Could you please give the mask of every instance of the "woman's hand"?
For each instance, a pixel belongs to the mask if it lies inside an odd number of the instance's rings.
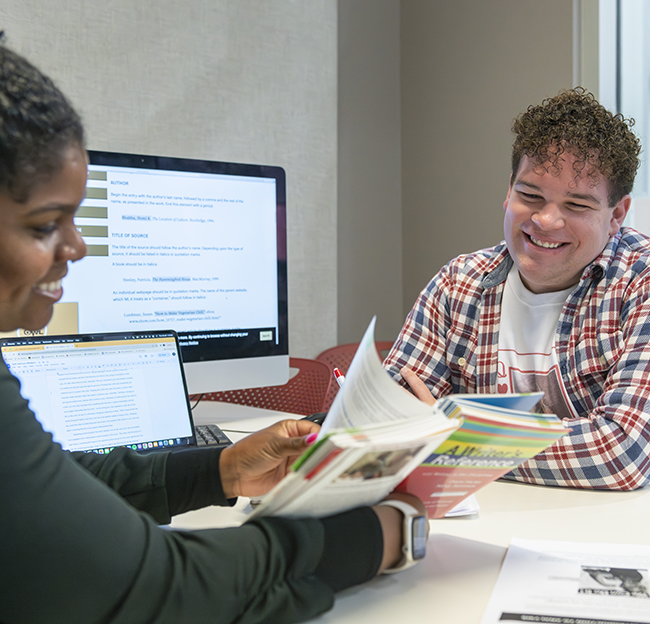
[[[286,475],[291,465],[315,440],[320,427],[309,420],[285,420],[247,436],[235,444],[223,450],[220,457],[220,474],[225,494],[229,498],[240,496],[258,496],[266,493]]]
[[[374,506],[373,509],[379,518],[383,533],[384,541],[383,557],[378,572],[379,575],[386,569],[394,567],[401,559],[403,555],[402,551],[403,539],[403,515],[400,511],[393,507],[385,506]],[[409,504],[419,511],[426,519],[427,513],[426,508],[420,499],[413,495],[400,492],[393,492],[386,498],[400,500]],[[429,525],[427,522],[427,536],[429,532]]]

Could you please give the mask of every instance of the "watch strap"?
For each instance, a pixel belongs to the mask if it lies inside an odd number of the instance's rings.
[[[401,550],[403,555],[400,561],[394,567],[385,569],[381,574],[389,574],[403,571],[415,565],[418,561],[413,558],[412,551],[412,523],[414,518],[424,517],[417,509],[408,503],[397,499],[385,499],[378,503],[377,506],[387,506],[394,507],[403,513],[402,536],[402,546]]]

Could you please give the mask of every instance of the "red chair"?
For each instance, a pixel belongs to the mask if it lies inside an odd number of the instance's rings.
[[[333,368],[339,368],[345,376],[358,347],[360,343],[350,343],[329,348],[318,355],[316,359],[317,361],[326,363],[332,372],[329,374],[333,375]],[[322,411],[328,411],[332,404],[339,389],[338,385],[335,381],[330,386]],[[383,360],[392,347],[394,342],[384,341],[377,341],[375,344],[380,358]]]
[[[272,410],[304,415],[325,411],[324,402],[330,387],[333,382],[332,371],[326,364],[314,360],[298,358],[290,358],[290,368],[298,369],[298,373],[291,377],[287,383],[283,385],[207,393],[203,394],[203,399],[217,401],[233,403]]]

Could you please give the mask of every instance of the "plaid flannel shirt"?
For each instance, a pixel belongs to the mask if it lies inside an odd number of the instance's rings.
[[[509,478],[537,484],[602,489],[632,490],[647,485],[650,480],[650,240],[631,228],[623,228],[608,243],[601,255],[585,268],[580,280],[564,304],[555,335],[561,375],[576,417],[563,420],[572,432],[509,474]],[[454,393],[497,393],[497,364],[501,300],[507,275],[513,263],[504,243],[498,246],[455,258],[441,270],[421,293],[384,364],[393,376],[398,377],[400,368],[408,365],[427,385],[435,398]]]

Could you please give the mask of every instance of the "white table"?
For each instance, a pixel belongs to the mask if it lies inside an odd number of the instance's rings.
[[[301,416],[293,415],[283,412],[266,410],[235,404],[202,400],[193,411],[193,417],[195,424],[206,424],[217,423],[234,441],[243,435],[256,431],[282,419],[291,418],[301,418]]]
[[[319,623],[374,624],[409,622],[430,622],[438,624],[478,624],[495,583],[508,543],[512,537],[574,541],[650,544],[650,489],[633,492],[601,492],[532,486],[502,481],[488,485],[476,495],[482,510],[474,517],[432,520],[426,559],[416,567],[400,574],[380,577],[362,586],[341,592],[332,611],[315,620]],[[206,404],[198,406],[195,417],[196,422],[217,422],[234,439],[239,435],[235,431],[251,431],[287,416],[279,412],[270,413],[240,406],[212,405]],[[239,524],[245,516],[247,500],[240,500],[234,509],[211,508],[178,516],[171,526],[182,528],[204,528]]]

